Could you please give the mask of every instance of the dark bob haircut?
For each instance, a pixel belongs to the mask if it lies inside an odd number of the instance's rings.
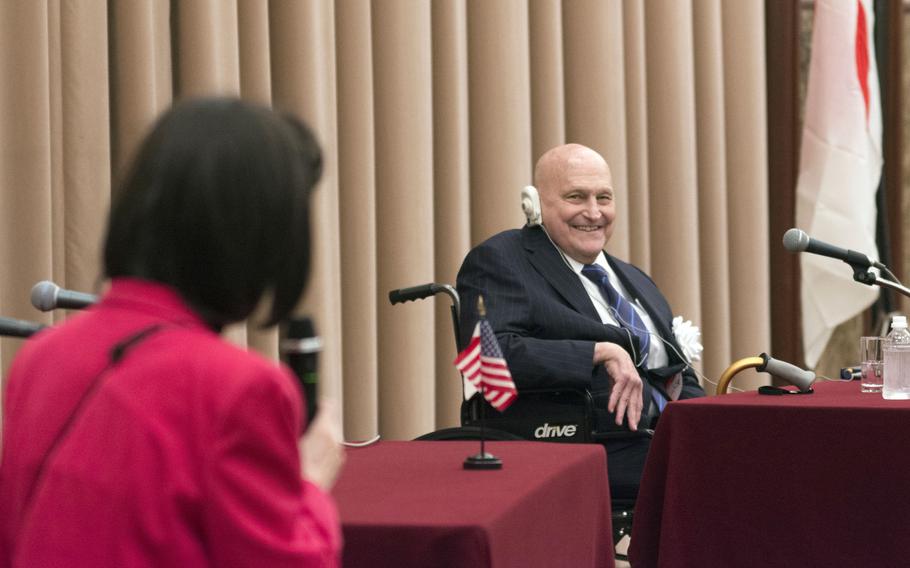
[[[131,276],[171,285],[214,329],[249,317],[264,295],[271,294],[271,311],[264,325],[272,325],[289,315],[299,300],[308,279],[310,260],[309,196],[322,171],[321,151],[311,131],[297,119],[238,99],[210,98],[184,101],[172,107],[158,121],[141,146],[113,202],[104,249],[104,264],[106,277]]]

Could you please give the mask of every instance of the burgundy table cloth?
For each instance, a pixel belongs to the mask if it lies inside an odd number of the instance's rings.
[[[333,491],[340,511],[344,540],[343,564],[347,567],[570,567],[613,567],[610,501],[603,447],[598,445],[531,442],[487,442],[487,450],[503,460],[502,470],[470,471],[461,467],[465,457],[478,453],[479,442],[445,441],[413,441],[405,442],[383,442],[371,447],[348,450],[344,471]]]
[[[886,401],[876,394],[862,394],[858,382],[817,382],[814,394],[771,396],[748,392],[671,403],[662,415],[649,455],[635,512],[631,553],[633,566],[906,566],[910,561],[910,401]]]

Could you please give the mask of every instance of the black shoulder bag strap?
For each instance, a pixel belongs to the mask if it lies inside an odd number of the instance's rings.
[[[89,403],[99,391],[104,379],[109,373],[123,358],[130,349],[167,326],[163,324],[154,324],[130,335],[118,342],[111,348],[107,365],[93,378],[89,386],[84,392],[52,442],[42,457],[37,471],[28,490],[23,506],[22,523],[19,530],[24,527],[27,519],[30,515],[32,504],[37,489],[44,480],[48,463],[84,412]]]

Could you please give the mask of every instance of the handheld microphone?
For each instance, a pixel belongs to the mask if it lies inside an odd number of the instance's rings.
[[[45,325],[29,321],[4,317],[0,317],[0,336],[5,336],[25,338],[29,337],[46,327]]]
[[[96,303],[98,299],[96,295],[63,289],[53,282],[44,280],[34,285],[31,291],[31,302],[34,307],[45,312],[58,308],[71,309],[82,309]]]
[[[318,355],[323,346],[322,340],[316,333],[312,320],[308,317],[289,319],[287,326],[286,338],[280,342],[280,351],[285,357],[286,362],[296,375],[303,391],[306,405],[306,418],[305,425],[309,425],[317,411]]]
[[[851,250],[838,247],[810,237],[807,233],[797,228],[791,228],[783,235],[783,245],[789,252],[806,252],[841,260],[851,265],[866,268],[873,266],[882,269],[883,265],[864,254]]]

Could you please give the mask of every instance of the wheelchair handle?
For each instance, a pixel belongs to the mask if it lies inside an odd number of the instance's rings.
[[[458,293],[451,285],[445,284],[429,283],[412,287],[393,290],[389,292],[389,300],[392,305],[415,300],[420,300],[439,293],[446,293],[452,300],[451,311],[456,347],[456,353],[461,349],[459,342],[459,325],[460,301]]]
[[[392,305],[399,303],[423,299],[435,294],[438,290],[438,285],[434,283],[427,284],[393,290],[389,292],[389,299]]]
[[[389,292],[389,299],[392,305],[399,303],[423,299],[439,293],[444,293],[450,296],[455,307],[460,309],[460,300],[457,292],[451,285],[445,284],[429,283],[425,284],[401,289],[396,289]]]

